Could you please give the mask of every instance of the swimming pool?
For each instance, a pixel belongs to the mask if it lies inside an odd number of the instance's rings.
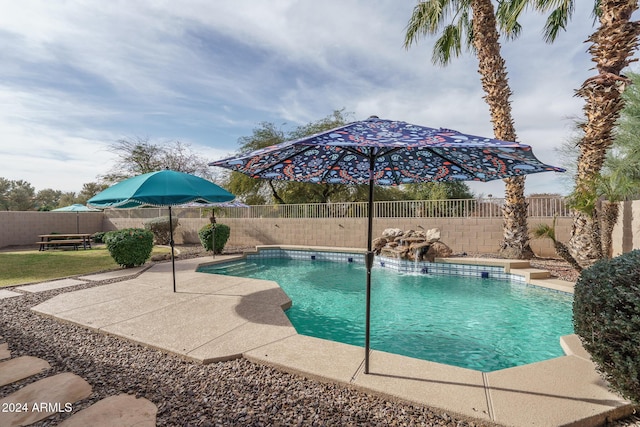
[[[467,269],[457,276],[429,273],[429,267],[434,271],[438,265],[417,266],[419,273],[400,273],[377,261],[372,275],[371,348],[392,353],[488,372],[544,360],[564,355],[559,343],[560,336],[573,333],[571,314],[573,296],[503,279],[509,275],[499,273],[499,269],[489,270]],[[293,302],[293,306],[286,313],[298,333],[359,346],[364,344],[365,268],[357,255],[339,257],[338,261],[311,255],[300,259],[265,257],[257,257],[238,262],[200,267],[199,271],[277,281]]]

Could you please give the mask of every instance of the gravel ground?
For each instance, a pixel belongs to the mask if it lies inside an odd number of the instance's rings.
[[[158,406],[157,426],[430,426],[477,426],[489,424],[454,416],[426,407],[388,400],[361,392],[346,386],[322,383],[240,359],[206,365],[197,364],[117,338],[94,332],[84,328],[43,317],[32,312],[31,307],[60,293],[107,283],[97,283],[0,300],[0,342],[7,342],[13,357],[28,355],[44,358],[53,368],[46,373],[0,388],[1,397],[35,380],[61,372],[73,372],[85,378],[93,387],[93,396],[73,406],[76,412],[105,397],[122,393],[126,393],[147,398]],[[55,425],[70,414],[60,414],[34,425],[43,426]],[[618,426],[640,426],[640,418],[632,417],[614,424]],[[201,253],[198,249],[181,248],[181,257],[197,256]],[[558,275],[566,275],[565,267],[548,260],[540,260],[554,265]]]
[[[126,393],[147,398],[158,407],[157,426],[374,426],[472,426],[487,425],[415,405],[394,402],[370,395],[345,386],[317,382],[241,359],[206,365],[197,364],[113,337],[102,334],[35,314],[29,308],[62,292],[93,286],[82,285],[65,290],[58,290],[0,300],[1,342],[7,342],[13,357],[28,355],[39,357],[48,361],[53,368],[43,374],[0,388],[0,396],[4,396],[35,380],[61,372],[72,372],[86,379],[94,387],[91,398],[74,405],[74,413],[107,396]],[[60,414],[34,425],[43,426],[55,425],[70,414]]]

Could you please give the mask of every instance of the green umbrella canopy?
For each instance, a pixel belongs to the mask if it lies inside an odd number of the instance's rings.
[[[133,177],[120,182],[106,189],[90,199],[88,205],[99,208],[131,208],[145,205],[156,206],[174,206],[192,202],[216,203],[231,201],[235,196],[217,185],[205,179],[189,174],[167,169]]]

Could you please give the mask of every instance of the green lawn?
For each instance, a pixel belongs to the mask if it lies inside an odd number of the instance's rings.
[[[105,247],[95,247],[89,250],[61,250],[6,252],[0,253],[0,287],[48,280],[83,274],[89,274],[95,272],[120,268],[114,261]],[[152,254],[165,253],[170,249],[162,247],[154,247]]]

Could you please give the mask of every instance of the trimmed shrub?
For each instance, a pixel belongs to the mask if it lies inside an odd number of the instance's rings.
[[[611,388],[636,404],[640,404],[640,250],[635,250],[615,258],[601,260],[582,272],[575,287],[573,310],[573,320],[575,332],[579,335],[585,348],[590,354],[599,371],[610,384]]]
[[[104,237],[105,244],[115,262],[124,267],[128,268],[143,265],[149,258],[153,248],[153,233],[147,230],[136,228],[125,229],[107,232]]]
[[[226,243],[230,235],[230,227],[224,224],[219,224],[215,224],[215,254],[221,254]],[[206,251],[212,251],[212,224],[207,224],[199,230],[198,234],[201,242]]]
[[[145,229],[151,231],[155,238],[155,243],[161,245],[168,245],[170,242],[170,237],[169,216],[163,216],[148,220],[144,222]],[[178,218],[172,216],[173,231],[178,225]]]

